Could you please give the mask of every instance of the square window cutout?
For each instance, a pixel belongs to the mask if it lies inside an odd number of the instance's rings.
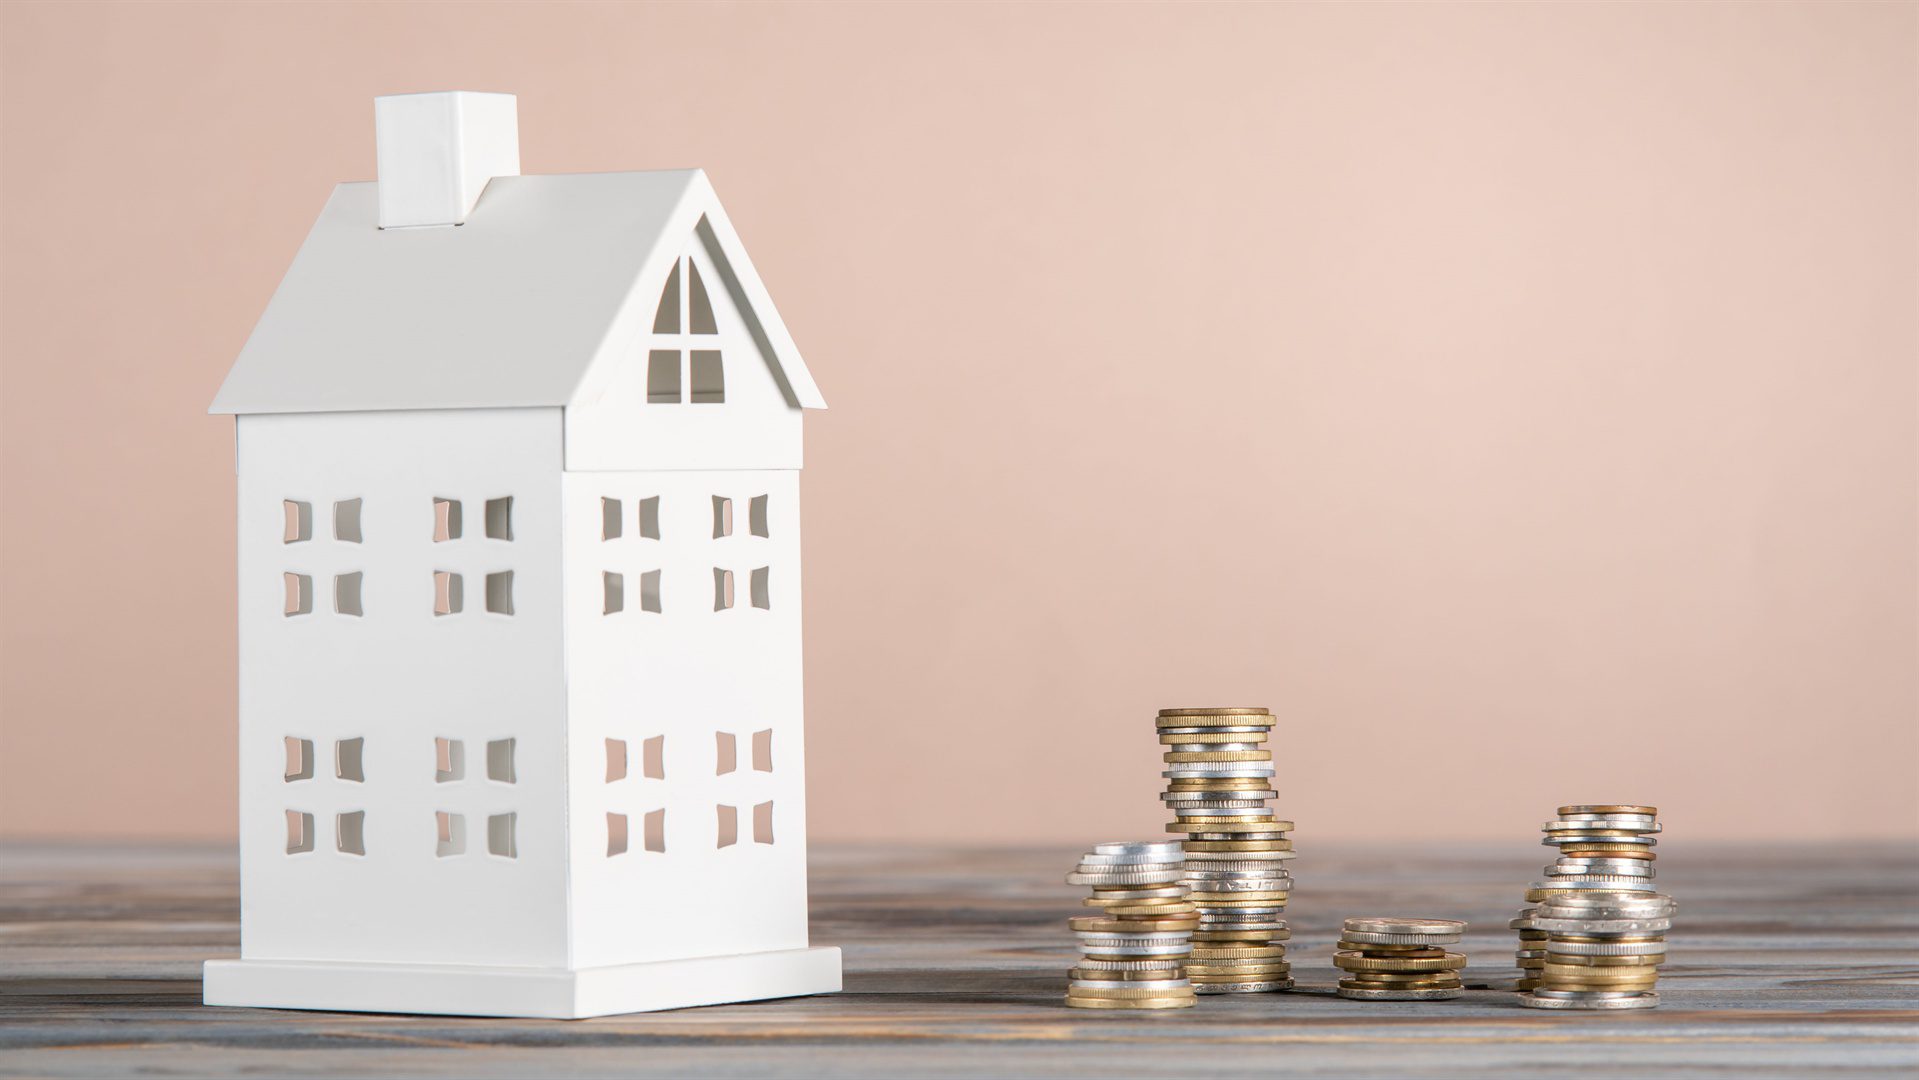
[[[660,539],[659,513],[660,499],[656,496],[639,500],[639,528],[641,537],[648,539]]]
[[[716,775],[724,775],[734,772],[737,767],[737,739],[734,734],[726,732],[716,732]]]
[[[645,739],[642,746],[643,756],[643,777],[647,779],[665,779],[664,760],[664,734]]]
[[[434,542],[444,542],[461,538],[463,531],[462,511],[460,500],[436,496],[433,500],[434,521],[432,538]]]
[[[335,741],[335,764],[337,779],[356,783],[365,781],[363,762],[365,741],[362,736]]]
[[[334,597],[336,613],[356,617],[363,616],[362,595],[363,572],[357,571],[334,576]]]
[[[509,615],[514,615],[513,590],[514,572],[509,570],[487,574],[485,579],[486,591],[486,610],[490,613]]]
[[[492,539],[511,541],[513,537],[512,530],[512,520],[513,498],[508,496],[487,500],[485,504],[485,534],[487,538]]]
[[[730,498],[716,495],[712,497],[713,515],[713,538],[721,538],[731,536],[733,532],[733,504]]]
[[[773,771],[772,754],[773,731],[769,728],[755,732],[752,737],[751,748],[752,769],[761,772],[769,772]]]
[[[601,532],[603,541],[617,539],[622,535],[622,505],[620,500],[606,497],[601,497]]]
[[[314,818],[312,814],[288,809],[285,813],[286,831],[286,854],[295,854],[311,852],[314,846],[313,830]]]
[[[292,736],[284,737],[285,759],[284,780],[288,782],[310,779],[314,776],[313,753],[313,744],[311,740]]]
[[[628,821],[626,815],[609,812],[606,814],[607,828],[607,844],[606,855],[610,857],[625,853],[628,848]]]
[[[492,815],[488,817],[488,852],[495,856],[507,858],[517,858],[516,828],[517,814],[512,812],[502,814]]]
[[[312,610],[312,579],[309,575],[286,572],[283,576],[284,594],[284,614],[289,617],[310,614]]]
[[[440,783],[458,781],[464,778],[464,757],[462,740],[439,737],[435,739],[435,781]]]
[[[603,614],[609,615],[622,611],[624,606],[624,595],[623,574],[607,571],[602,573],[603,597]]]
[[[436,571],[433,576],[434,584],[434,616],[440,616],[458,613],[463,609],[463,578],[459,573],[444,571]]]
[[[363,541],[361,526],[361,513],[363,500],[359,498],[347,499],[334,502],[334,535],[336,540],[344,542],[359,543]]]
[[[641,585],[640,606],[642,611],[650,613],[660,613],[662,609],[661,582],[661,570],[651,570],[641,573]]]
[[[736,845],[739,837],[738,828],[738,811],[736,807],[722,804],[717,806],[717,824],[716,847],[723,848]]]
[[[365,811],[353,811],[336,814],[336,848],[342,853],[362,856],[366,854],[364,842]]]
[[[774,844],[773,817],[774,802],[768,801],[755,805],[753,812],[753,839],[756,844]]]
[[[624,779],[627,774],[627,743],[623,740],[608,737],[605,741],[606,764],[605,781],[611,783]]]
[[[749,589],[751,605],[756,609],[770,610],[770,567],[755,568],[751,573]]]
[[[516,740],[511,738],[489,741],[487,745],[487,773],[489,780],[510,784],[516,782],[515,753]]]
[[[768,496],[764,494],[752,497],[749,506],[749,530],[752,536],[763,538],[769,537],[768,511]]]
[[[713,568],[715,594],[714,603],[714,611],[728,610],[734,607],[734,576],[732,570]]]
[[[312,539],[311,524],[311,505],[305,501],[283,500],[283,542],[288,544],[308,541]]]
[[[439,810],[436,814],[436,856],[443,857],[463,854],[465,850],[465,838],[464,815]]]
[[[664,829],[665,809],[657,809],[646,813],[643,818],[644,834],[644,849],[649,852],[664,852],[666,848]]]

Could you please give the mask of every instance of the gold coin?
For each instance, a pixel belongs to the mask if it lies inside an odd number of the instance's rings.
[[[1379,958],[1339,954],[1333,960],[1335,966],[1348,971],[1368,971],[1388,973],[1409,973],[1450,971],[1462,969],[1466,966],[1466,957],[1458,954],[1429,958]]]
[[[1069,996],[1065,1003],[1068,1007],[1100,1009],[1162,1009],[1192,1007],[1197,1004],[1197,997],[1190,996],[1149,999],[1124,999],[1114,1000]]]
[[[1080,932],[1097,933],[1166,933],[1193,929],[1199,924],[1197,914],[1161,919],[1146,919],[1112,918],[1100,916],[1075,916],[1068,919],[1070,929]]]
[[[1145,918],[1160,919],[1165,917],[1178,918],[1196,917],[1198,908],[1183,902],[1177,907],[1171,907],[1136,905],[1114,905],[1106,907],[1104,911],[1107,916],[1115,918]]]
[[[1617,858],[1632,858],[1648,861],[1656,860],[1656,853],[1641,845],[1601,844],[1581,844],[1577,845],[1560,845],[1561,857],[1577,858],[1594,857]]]
[[[1236,833],[1261,833],[1286,831],[1274,829],[1270,816],[1257,820],[1228,820],[1217,818],[1208,818],[1203,821],[1171,822],[1164,827],[1167,832]]]
[[[1186,841],[1184,845],[1186,851],[1218,852],[1223,851],[1293,851],[1293,841],[1282,839],[1270,839],[1268,840]]]
[[[1636,982],[1658,977],[1658,967],[1649,965],[1610,967],[1592,967],[1559,964],[1549,960],[1544,966],[1545,976],[1556,980],[1560,978],[1583,982]]]
[[[1575,956],[1549,952],[1545,958],[1552,963],[1576,967],[1620,967],[1643,966],[1657,967],[1665,961],[1666,954],[1598,956]]]
[[[1657,817],[1657,807],[1616,804],[1577,804],[1558,807],[1557,814],[1562,817],[1573,815],[1628,815]]]
[[[1434,979],[1404,980],[1357,976],[1338,980],[1338,986],[1350,989],[1396,989],[1405,990],[1428,989],[1453,989],[1462,987],[1462,981],[1455,977]]]
[[[1192,954],[1193,961],[1217,960],[1254,959],[1272,957],[1283,957],[1286,953],[1284,947],[1253,947],[1209,948],[1203,949],[1195,947]]]
[[[1363,953],[1369,956],[1379,956],[1413,958],[1443,957],[1448,954],[1445,949],[1426,946],[1406,945],[1379,945],[1370,943],[1354,942],[1342,939],[1336,943],[1336,948],[1343,951]]]
[[[1198,717],[1221,716],[1271,716],[1270,709],[1263,707],[1182,707],[1160,709],[1157,714],[1160,717]]]
[[[1068,986],[1067,994],[1074,997],[1109,999],[1150,998],[1158,998],[1178,996],[1180,990],[1163,988],[1089,988],[1077,986]]]

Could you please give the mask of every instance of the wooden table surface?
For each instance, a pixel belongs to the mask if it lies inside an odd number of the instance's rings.
[[[813,853],[814,941],[845,948],[846,990],[841,995],[576,1021],[513,1021],[203,1008],[199,1003],[201,960],[238,953],[236,872],[228,850],[209,847],[0,846],[0,1076],[152,1075],[775,1076],[1414,1074],[1803,1075],[1819,1071],[1912,1076],[1919,1067],[1919,848],[1821,845],[1757,850],[1663,845],[1659,883],[1681,903],[1659,1009],[1621,1014],[1557,1014],[1519,1008],[1510,993],[1478,988],[1449,1003],[1361,1003],[1331,997],[1331,949],[1339,919],[1364,913],[1468,919],[1469,987],[1512,978],[1508,920],[1548,854],[1519,840],[1508,848],[1396,850],[1303,843],[1290,915],[1298,992],[1203,999],[1196,1010],[1135,1015],[1067,1010],[1060,1002],[1073,947],[1063,919],[1077,908],[1077,891],[1060,882],[1077,851],[822,847]]]

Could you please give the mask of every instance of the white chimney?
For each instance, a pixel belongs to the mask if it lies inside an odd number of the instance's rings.
[[[511,94],[455,91],[375,97],[379,213],[381,228],[455,225],[466,221],[488,181],[496,176],[519,176],[516,97]]]

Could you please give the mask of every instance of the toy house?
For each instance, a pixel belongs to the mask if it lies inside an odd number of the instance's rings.
[[[502,1016],[575,1017],[837,991],[840,951],[808,946],[798,508],[803,411],[826,405],[702,171],[520,176],[515,98],[461,92],[379,97],[375,106],[379,181],[337,185],[219,392],[210,411],[237,417],[241,957],[205,965],[208,1004]]]

